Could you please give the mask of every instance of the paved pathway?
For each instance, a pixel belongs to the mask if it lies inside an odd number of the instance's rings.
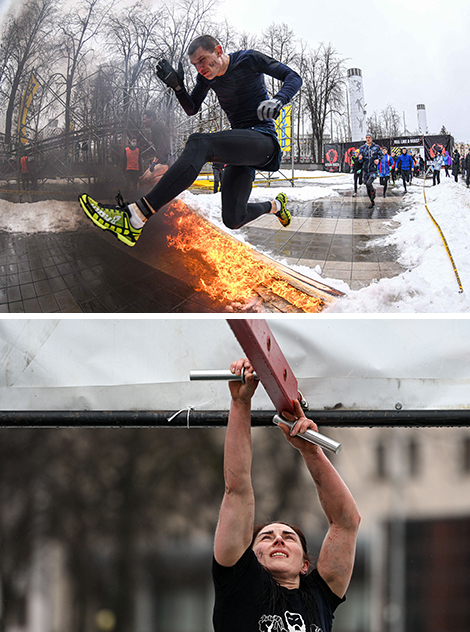
[[[225,306],[194,290],[195,280],[190,271],[190,255],[177,252],[166,244],[167,226],[158,213],[133,250],[121,244],[112,236],[92,226],[74,232],[26,234],[0,233],[0,313],[67,313],[116,313],[123,312],[146,313],[218,313],[226,311]],[[400,208],[401,193],[393,191],[387,199],[377,198],[376,208],[372,212],[367,209],[368,200],[364,195],[353,198],[349,192],[325,200],[293,204],[294,218],[289,229],[281,229],[275,217],[265,216],[242,230],[252,244],[262,246],[264,251],[283,258],[290,264],[321,266],[323,277],[345,280],[353,290],[367,285],[374,279],[396,275],[403,270],[396,262],[394,249],[377,247],[371,242],[391,229],[386,226]]]
[[[376,238],[388,234],[391,230],[391,221],[401,207],[402,194],[393,189],[385,198],[377,196],[375,209],[368,209],[369,200],[363,191],[356,197],[352,197],[351,192],[341,193],[340,197],[327,198],[307,203],[289,204],[295,214],[289,229],[281,229],[276,218],[265,216],[243,229],[250,242],[262,246],[264,250],[278,257],[283,257],[289,265],[304,265],[310,268],[320,265],[322,277],[345,280],[353,291],[370,284],[371,280],[395,276],[404,270],[397,262],[394,248],[379,247],[373,243]],[[377,192],[381,191],[383,187],[377,187]]]

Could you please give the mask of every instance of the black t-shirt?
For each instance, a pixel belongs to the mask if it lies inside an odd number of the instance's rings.
[[[267,593],[270,580],[268,573],[258,561],[252,549],[250,547],[233,567],[223,567],[214,560],[212,570],[215,592],[215,603],[213,616],[214,632],[289,632],[293,631],[304,632],[331,632],[335,608],[346,599],[334,594],[316,570],[301,580],[314,597],[316,606],[314,620],[310,620],[307,610],[303,602],[300,590],[281,588],[286,598],[286,607],[279,611],[270,611]]]

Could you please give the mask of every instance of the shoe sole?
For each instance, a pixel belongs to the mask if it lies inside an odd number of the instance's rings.
[[[280,222],[283,227],[288,227],[291,222],[291,215],[289,211],[285,208],[287,203],[287,197],[284,193],[280,193],[275,199],[280,201],[283,208],[277,213],[282,213],[287,219],[281,219],[281,216],[276,213],[276,215]],[[278,199],[282,197],[282,200]]]
[[[108,231],[127,246],[132,247],[136,244],[137,240],[133,240],[121,233],[116,229],[111,228],[104,224],[104,220],[91,208],[87,205],[89,204],[87,201],[88,196],[86,194],[79,196],[79,202],[82,209],[88,218],[97,226],[103,230]]]

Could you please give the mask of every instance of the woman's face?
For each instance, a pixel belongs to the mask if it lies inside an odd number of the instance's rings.
[[[301,574],[306,573],[309,564],[305,557],[301,542],[299,536],[292,528],[285,524],[281,523],[272,523],[263,528],[256,537],[252,547],[256,555],[259,562],[268,570],[269,570],[275,579],[288,579],[297,577]]]

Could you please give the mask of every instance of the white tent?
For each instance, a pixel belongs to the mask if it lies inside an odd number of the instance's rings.
[[[188,375],[191,370],[227,369],[232,361],[244,355],[227,322],[218,318],[159,319],[21,319],[0,321],[0,385],[1,411],[73,410],[178,410],[188,407],[198,410],[226,410],[229,404],[229,394],[226,382],[191,382]],[[269,325],[298,380],[300,389],[313,410],[337,409],[346,410],[393,410],[400,405],[403,410],[462,409],[470,407],[470,321],[463,319],[365,318],[349,319],[298,318],[269,318]],[[259,410],[273,410],[273,406],[263,389],[259,389],[253,407]]]

